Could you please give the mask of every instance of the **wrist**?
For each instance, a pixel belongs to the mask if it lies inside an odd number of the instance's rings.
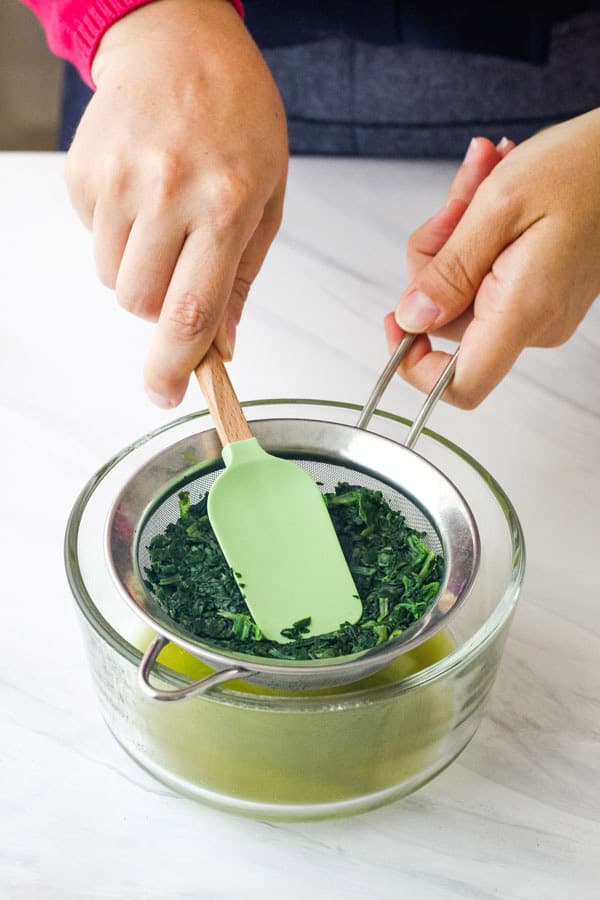
[[[93,84],[97,87],[107,71],[122,62],[127,63],[137,49],[146,46],[146,53],[149,57],[156,49],[172,47],[174,42],[181,49],[189,45],[191,39],[212,28],[225,29],[229,26],[245,29],[242,24],[243,9],[240,0],[185,0],[140,0],[127,13],[114,21],[106,30],[98,43],[90,68]]]

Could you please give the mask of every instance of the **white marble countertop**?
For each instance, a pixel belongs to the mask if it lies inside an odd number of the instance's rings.
[[[100,718],[62,565],[63,530],[73,498],[94,470],[119,448],[174,415],[153,408],[142,393],[141,372],[150,326],[128,316],[96,282],[90,240],[68,207],[60,155],[0,156],[0,453],[2,462],[0,688],[0,896],[9,900],[223,900],[272,896],[316,900],[452,900],[456,898],[600,898],[600,583],[600,308],[597,303],[576,336],[559,350],[527,352],[507,379],[478,411],[465,413],[440,405],[432,426],[463,445],[496,475],[520,513],[527,539],[529,566],[526,586],[483,726],[459,760],[420,792],[389,807],[345,821],[276,825],[237,818],[176,796],[138,768],[111,738]],[[283,228],[255,287],[239,336],[233,375],[241,397],[304,396],[357,401],[363,400],[386,354],[381,321],[404,285],[404,246],[410,230],[441,204],[453,167],[440,163],[294,160]],[[397,378],[382,405],[410,416],[420,398]],[[196,390],[190,389],[182,413],[203,404]],[[561,534],[565,523],[571,537],[566,547]]]

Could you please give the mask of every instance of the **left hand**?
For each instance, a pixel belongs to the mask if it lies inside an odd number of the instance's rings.
[[[399,301],[394,323],[389,316],[385,324],[389,343],[396,346],[404,331],[421,333],[400,367],[401,374],[415,387],[429,392],[449,359],[448,354],[433,350],[426,332],[461,341],[461,351],[453,380],[444,398],[465,410],[476,407],[507,373],[526,346],[553,347],[568,340],[600,292],[600,109],[543,131],[494,162],[490,151],[488,171],[478,185],[475,177],[462,197],[454,198],[440,214],[416,232],[411,245],[410,285]],[[415,239],[419,234],[424,248],[416,253]],[[479,176],[486,170],[480,164]]]

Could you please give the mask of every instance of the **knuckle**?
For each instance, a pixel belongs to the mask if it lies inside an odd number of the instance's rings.
[[[432,260],[427,271],[428,278],[434,282],[433,287],[445,295],[450,301],[471,299],[476,294],[476,286],[467,268],[459,254],[445,248]]]
[[[497,177],[491,177],[483,181],[476,193],[477,202],[482,204],[487,211],[487,214],[493,213],[495,219],[499,222],[510,222],[514,217],[516,212],[520,207],[520,189],[515,183],[513,179],[509,179]]]
[[[408,239],[407,246],[408,253],[421,253],[426,251],[431,242],[432,234],[437,236],[437,232],[434,227],[434,218],[426,221],[413,230]]]
[[[201,334],[211,329],[215,323],[214,313],[206,304],[205,298],[192,291],[186,291],[176,298],[168,312],[167,323],[172,334],[176,340],[185,341],[194,340]]]
[[[511,317],[516,322],[520,323],[521,327],[525,327],[528,314],[521,292],[516,284],[507,283],[506,279],[498,276],[493,267],[491,273],[486,276],[481,287],[481,295],[485,297],[482,307],[477,304],[477,310],[481,316],[491,323]]]
[[[119,305],[132,314],[142,318],[154,320],[156,317],[151,311],[151,300],[148,295],[138,291],[134,291],[128,288],[120,287],[117,282],[117,286],[116,294]]]
[[[477,408],[485,398],[485,393],[475,385],[463,387],[459,390],[451,394],[450,399],[453,405],[462,410],[471,411]]]
[[[527,206],[524,187],[518,179],[496,176],[490,176],[478,186],[473,203],[479,207],[480,211],[484,211],[487,219],[493,217],[497,229],[508,237],[513,234],[514,230],[522,219],[523,211]]]
[[[243,304],[247,298],[250,290],[251,284],[250,280],[239,275],[237,275],[235,279],[231,294],[231,295]]]
[[[112,290],[115,290],[117,278],[117,273],[114,267],[97,260],[96,267],[97,276],[102,285]]]
[[[280,229],[283,218],[283,208],[282,204],[272,207],[268,206],[265,211],[261,220],[255,232],[255,236],[260,236],[260,241],[264,248],[265,254],[268,247],[272,242]],[[262,259],[260,263],[256,268],[256,275],[262,264]]]
[[[229,310],[238,323],[239,322],[246,302],[248,297],[251,285],[251,281],[238,275],[235,280],[234,284],[231,291],[229,303]]]
[[[406,257],[409,261],[419,259],[421,252],[421,245],[419,231],[414,231],[409,238],[406,247]]]
[[[239,224],[251,204],[252,193],[248,182],[239,172],[232,168],[223,168],[217,173],[213,173],[207,186],[207,199],[211,217],[216,227],[221,230],[226,230]]]
[[[267,223],[267,233],[270,240],[273,240],[281,226],[283,218],[283,205],[279,204],[275,210],[270,214]]]
[[[566,343],[573,335],[576,329],[576,325],[561,321],[555,321],[550,327],[546,328],[540,340],[536,342],[538,346],[546,348],[556,348]]]
[[[154,188],[155,199],[161,204],[169,203],[181,190],[187,180],[187,163],[184,155],[178,148],[163,150],[157,153],[151,163],[151,178]]]
[[[112,197],[122,197],[128,188],[130,181],[130,172],[125,160],[120,153],[113,153],[105,163],[102,182],[105,192]]]
[[[167,398],[171,398],[176,402],[171,402],[170,406],[175,406],[182,399],[185,392],[185,383],[182,384],[181,379],[173,372],[165,371],[158,367],[152,360],[148,360],[144,370],[144,382],[147,390],[154,394]]]
[[[576,323],[568,313],[561,297],[549,289],[543,292],[543,303],[540,302],[540,294],[536,291],[528,290],[527,284],[523,283],[517,286],[513,286],[488,298],[487,314],[515,323],[523,337],[524,344],[549,348],[560,346],[570,339],[576,329]]]
[[[410,255],[414,255],[418,250],[419,230],[416,230],[411,233],[408,239],[407,246],[407,253]]]
[[[84,165],[80,161],[79,156],[72,151],[70,151],[67,157],[64,170],[64,176],[67,190],[71,199],[82,196],[85,190],[86,180]]]

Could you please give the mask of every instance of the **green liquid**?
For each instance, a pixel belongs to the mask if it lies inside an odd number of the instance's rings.
[[[196,786],[218,797],[238,798],[262,804],[325,804],[355,798],[426,779],[443,753],[443,744],[452,729],[455,715],[455,702],[449,685],[438,681],[376,699],[356,694],[356,701],[349,695],[365,689],[384,686],[416,673],[441,660],[455,648],[449,635],[442,632],[366,679],[351,685],[299,694],[272,690],[241,681],[225,684],[219,694],[176,703],[142,700],[140,706],[153,763],[169,778],[174,774],[180,785]],[[170,644],[160,655],[160,662],[177,672],[197,680],[212,670],[184,651]],[[270,696],[298,698],[294,703],[268,705]],[[230,690],[256,696],[248,698],[254,705],[243,706]],[[331,696],[331,701],[313,702],[321,695]],[[337,702],[336,695],[347,695]]]
[[[227,683],[227,688],[245,693],[286,697],[303,696],[319,696],[345,694],[389,684],[412,675],[432,665],[447,656],[454,648],[449,636],[442,631],[414,649],[398,657],[386,666],[368,677],[348,685],[331,688],[301,692],[277,690],[241,681],[232,681]],[[174,644],[170,644],[160,653],[159,662],[174,671],[195,680],[205,677],[212,673],[212,669],[198,659]]]

